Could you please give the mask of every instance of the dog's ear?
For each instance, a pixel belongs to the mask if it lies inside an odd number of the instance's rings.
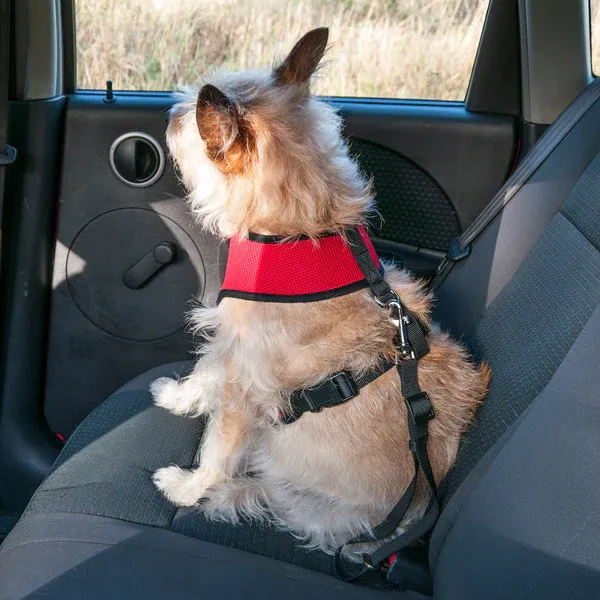
[[[203,86],[199,92],[196,107],[196,119],[199,132],[206,145],[207,155],[218,167],[221,171],[227,174],[240,174],[247,168],[254,146],[254,138],[250,128],[234,103],[221,91],[213,85],[208,84]]]
[[[317,68],[326,50],[329,32],[328,28],[317,28],[307,33],[298,41],[284,61],[274,71],[276,81],[281,84],[302,84],[308,82],[311,76]]]

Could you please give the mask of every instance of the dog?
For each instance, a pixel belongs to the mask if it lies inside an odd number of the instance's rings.
[[[356,536],[371,532],[386,516],[410,484],[414,471],[407,427],[407,414],[396,369],[388,370],[347,403],[304,415],[292,424],[282,424],[281,417],[289,411],[291,392],[315,385],[341,370],[358,375],[376,367],[382,357],[395,357],[396,327],[365,288],[338,296],[310,302],[260,302],[225,296],[216,307],[195,308],[191,316],[192,329],[205,337],[192,373],[179,381],[163,377],[150,385],[155,404],[176,414],[191,417],[207,416],[198,468],[187,470],[171,465],[157,471],[152,479],[167,499],[180,506],[197,506],[212,518],[237,523],[241,518],[266,520],[292,532],[308,546],[330,553]],[[304,240],[318,248],[328,234],[343,237],[348,228],[365,225],[375,206],[371,184],[351,157],[342,134],[342,120],[331,105],[310,95],[310,82],[327,50],[328,30],[322,27],[306,34],[283,61],[271,69],[237,73],[217,71],[208,76],[201,87],[184,89],[170,115],[166,142],[188,193],[191,210],[208,230],[225,239],[245,240],[252,236],[279,236],[280,240]],[[487,392],[489,373],[485,366],[472,363],[465,349],[430,322],[429,353],[419,361],[418,380],[434,406],[435,417],[429,424],[428,453],[437,482],[454,464],[461,436]],[[418,321],[429,324],[432,298],[409,273],[390,264],[384,266],[386,280]],[[423,514],[428,502],[428,489],[422,480],[398,532]]]

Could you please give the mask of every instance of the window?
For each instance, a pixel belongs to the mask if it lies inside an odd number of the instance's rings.
[[[329,25],[332,47],[327,56],[329,65],[313,89],[319,95],[464,100],[489,0],[75,0],[76,6],[78,88],[103,89],[106,79],[113,79],[115,89],[144,90],[171,90],[178,84],[195,82],[208,70],[217,66],[238,69],[264,67],[285,54],[303,33],[316,26]]]
[[[600,73],[600,0],[590,0],[591,50],[592,73],[596,74]]]

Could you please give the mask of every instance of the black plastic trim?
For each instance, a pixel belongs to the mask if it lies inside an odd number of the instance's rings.
[[[76,31],[75,8],[73,0],[62,0],[61,5],[62,46],[63,48],[63,88],[65,94],[71,94],[75,92],[76,86],[76,69],[77,65],[76,52]]]
[[[319,99],[337,104],[347,104],[370,105],[376,106],[383,105],[413,107],[450,108],[465,108],[465,101],[459,101],[407,99],[364,97],[326,96],[315,96]],[[168,91],[144,90],[114,90],[115,100],[136,98],[137,100],[149,98],[154,99],[162,99],[166,103],[172,105],[174,97],[173,93]],[[78,88],[74,91],[74,95],[105,97],[106,90]]]
[[[522,112],[521,99],[521,68],[518,0],[491,0],[489,6],[466,98],[466,108],[470,111],[520,116]]]
[[[431,104],[373,105],[369,103],[346,103],[333,101],[334,105],[342,110],[346,135],[383,146],[409,159],[426,172],[435,181],[448,197],[456,212],[462,229],[467,228],[504,182],[513,162],[516,137],[516,124],[513,116],[469,112],[462,103]]]
[[[54,242],[55,215],[57,206],[59,165],[65,97],[37,102],[13,101],[9,107],[9,140],[27,160],[18,160],[8,172],[5,200],[5,233],[2,266],[3,278],[0,299],[0,330],[2,334],[0,341],[0,480],[11,485],[0,485],[0,504],[5,510],[17,512],[23,508],[50,468],[61,447],[49,430],[44,418],[42,402],[46,364],[46,353]]]
[[[278,244],[290,241],[307,241],[311,239],[309,235],[289,236],[275,235],[261,234],[250,232],[247,237],[251,241],[267,244]],[[332,232],[328,232],[316,237],[319,239],[335,236],[339,234]]]
[[[521,142],[519,162],[538,141],[549,127],[550,125],[526,122],[521,122]]]
[[[391,261],[399,267],[406,269],[411,272],[417,277],[427,279],[431,279],[435,274],[439,265],[443,260],[445,256],[444,252],[437,251],[382,239],[381,238],[371,237],[373,245],[379,257],[384,260]]]

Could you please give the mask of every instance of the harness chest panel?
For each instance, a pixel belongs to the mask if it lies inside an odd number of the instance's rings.
[[[219,299],[230,297],[255,301],[280,302],[312,302],[345,295],[370,286],[358,264],[346,239],[337,233],[316,239],[298,238],[289,240],[276,236],[250,234],[248,238],[233,237],[230,242],[229,253],[225,277]],[[364,227],[358,226],[360,234],[376,267],[381,270],[380,262]]]

